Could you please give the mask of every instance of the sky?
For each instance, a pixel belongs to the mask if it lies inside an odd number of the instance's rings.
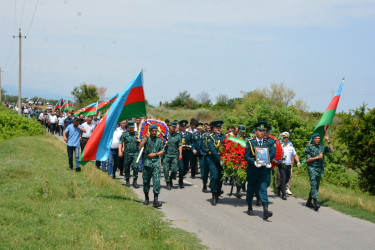
[[[74,87],[84,83],[107,87],[107,97],[122,91],[126,85],[140,70],[144,68],[144,85],[146,99],[153,105],[172,100],[180,92],[188,90],[193,98],[202,92],[208,92],[213,102],[220,93],[232,98],[241,97],[242,93],[269,86],[273,83],[282,83],[296,92],[296,99],[303,99],[308,105],[308,110],[323,112],[341,83],[341,78],[345,79],[338,110],[347,112],[365,103],[372,109],[375,105],[375,69],[374,65],[375,51],[375,0],[363,0],[262,0],[101,0],[0,0],[0,66],[2,70],[2,85],[9,94],[18,95],[18,38],[13,38],[19,27],[27,39],[22,39],[22,97],[42,96],[46,98],[56,98],[73,99],[70,93]]]

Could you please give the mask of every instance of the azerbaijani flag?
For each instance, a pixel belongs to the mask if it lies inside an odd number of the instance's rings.
[[[61,102],[60,100],[54,107],[53,111],[55,111],[60,108]]]
[[[320,142],[322,143],[327,132],[329,128],[332,123],[338,104],[341,94],[344,78],[336,94],[331,101],[322,117],[319,122],[316,126],[313,133],[319,133],[321,138]]]
[[[134,117],[139,117],[146,116],[146,111],[145,98],[143,88],[143,74],[141,71],[126,87],[118,96],[111,107],[103,117],[101,121],[97,126],[90,137],[80,157],[79,162],[84,166],[89,161],[94,160],[103,161],[107,160],[112,142],[114,131],[119,120],[130,119]]]
[[[65,101],[63,105],[61,105],[61,110],[63,111],[67,110],[68,105],[68,101]]]
[[[111,106],[116,99],[117,99],[118,93],[114,95],[101,103],[99,103],[97,107],[97,111],[102,111],[102,113],[105,113]]]
[[[74,109],[74,105],[71,103],[72,104],[68,104],[68,110],[73,110]]]
[[[83,114],[85,116],[95,115],[96,114],[97,102],[93,103],[79,110],[74,113],[74,117],[79,116],[81,114]]]

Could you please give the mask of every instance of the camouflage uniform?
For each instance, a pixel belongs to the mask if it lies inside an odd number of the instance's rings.
[[[138,154],[138,147],[139,143],[137,140],[138,133],[135,131],[132,133],[128,132],[124,132],[121,137],[119,142],[120,144],[124,144],[124,161],[125,179],[129,181],[130,175],[130,169],[132,166],[133,172],[133,176],[134,180],[137,180],[138,176],[138,167],[136,161]]]
[[[178,168],[179,147],[182,145],[181,142],[181,138],[179,134],[177,133],[170,133],[168,136],[168,144],[165,148],[165,156],[163,162],[164,175],[166,183],[167,183],[172,179],[176,179]],[[171,171],[171,175],[169,177],[169,171]]]
[[[154,138],[148,138],[144,145],[143,166],[143,191],[148,194],[150,189],[150,182],[152,177],[153,185],[153,191],[156,195],[160,193],[160,184],[161,172],[160,157],[147,158],[150,153],[157,153],[161,151],[165,152],[164,151],[163,140],[157,136]]]
[[[330,152],[331,152],[330,148],[326,146],[319,144],[313,144],[309,146],[305,149],[306,160],[307,159],[318,156],[321,153],[323,153],[323,158],[310,162],[307,163],[308,167],[308,172],[310,180],[310,184],[311,188],[309,196],[311,198],[316,199],[318,198],[318,194],[321,176],[324,172],[324,154]]]

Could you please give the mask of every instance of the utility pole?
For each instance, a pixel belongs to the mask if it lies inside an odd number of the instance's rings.
[[[0,69],[0,104],[2,101],[2,95],[1,82],[1,72],[4,72],[1,70],[1,66]]]
[[[21,58],[22,60],[21,53],[21,46],[22,38],[26,38],[26,36],[22,36],[21,33],[21,28],[19,28],[19,35],[17,36],[13,36],[13,38],[19,37],[19,82],[18,99],[18,113],[21,114],[21,74],[22,70],[21,65],[22,67],[22,63]]]

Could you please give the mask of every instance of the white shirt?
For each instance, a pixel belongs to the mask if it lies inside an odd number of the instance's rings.
[[[95,125],[93,123],[89,124],[87,124],[87,122],[84,123],[80,126],[86,130],[86,133],[82,133],[82,137],[85,138],[89,138],[93,132],[94,128],[95,130]]]
[[[283,150],[283,163],[288,166],[292,164],[292,160],[295,155],[296,155],[296,151],[295,151],[294,147],[289,144],[286,145],[282,144]]]
[[[119,147],[119,143],[122,133],[126,131],[127,130],[120,128],[122,127],[117,127],[119,128],[116,128],[114,132],[113,137],[111,148],[111,149],[115,149]]]
[[[61,127],[63,125],[65,118],[63,117],[59,117],[58,119],[58,123]]]
[[[55,115],[51,116],[53,115],[50,115],[49,118],[50,123],[56,123],[57,119],[57,116]]]
[[[256,136],[256,139],[258,143],[258,145],[263,146],[264,142],[264,140],[263,139],[259,140]]]

